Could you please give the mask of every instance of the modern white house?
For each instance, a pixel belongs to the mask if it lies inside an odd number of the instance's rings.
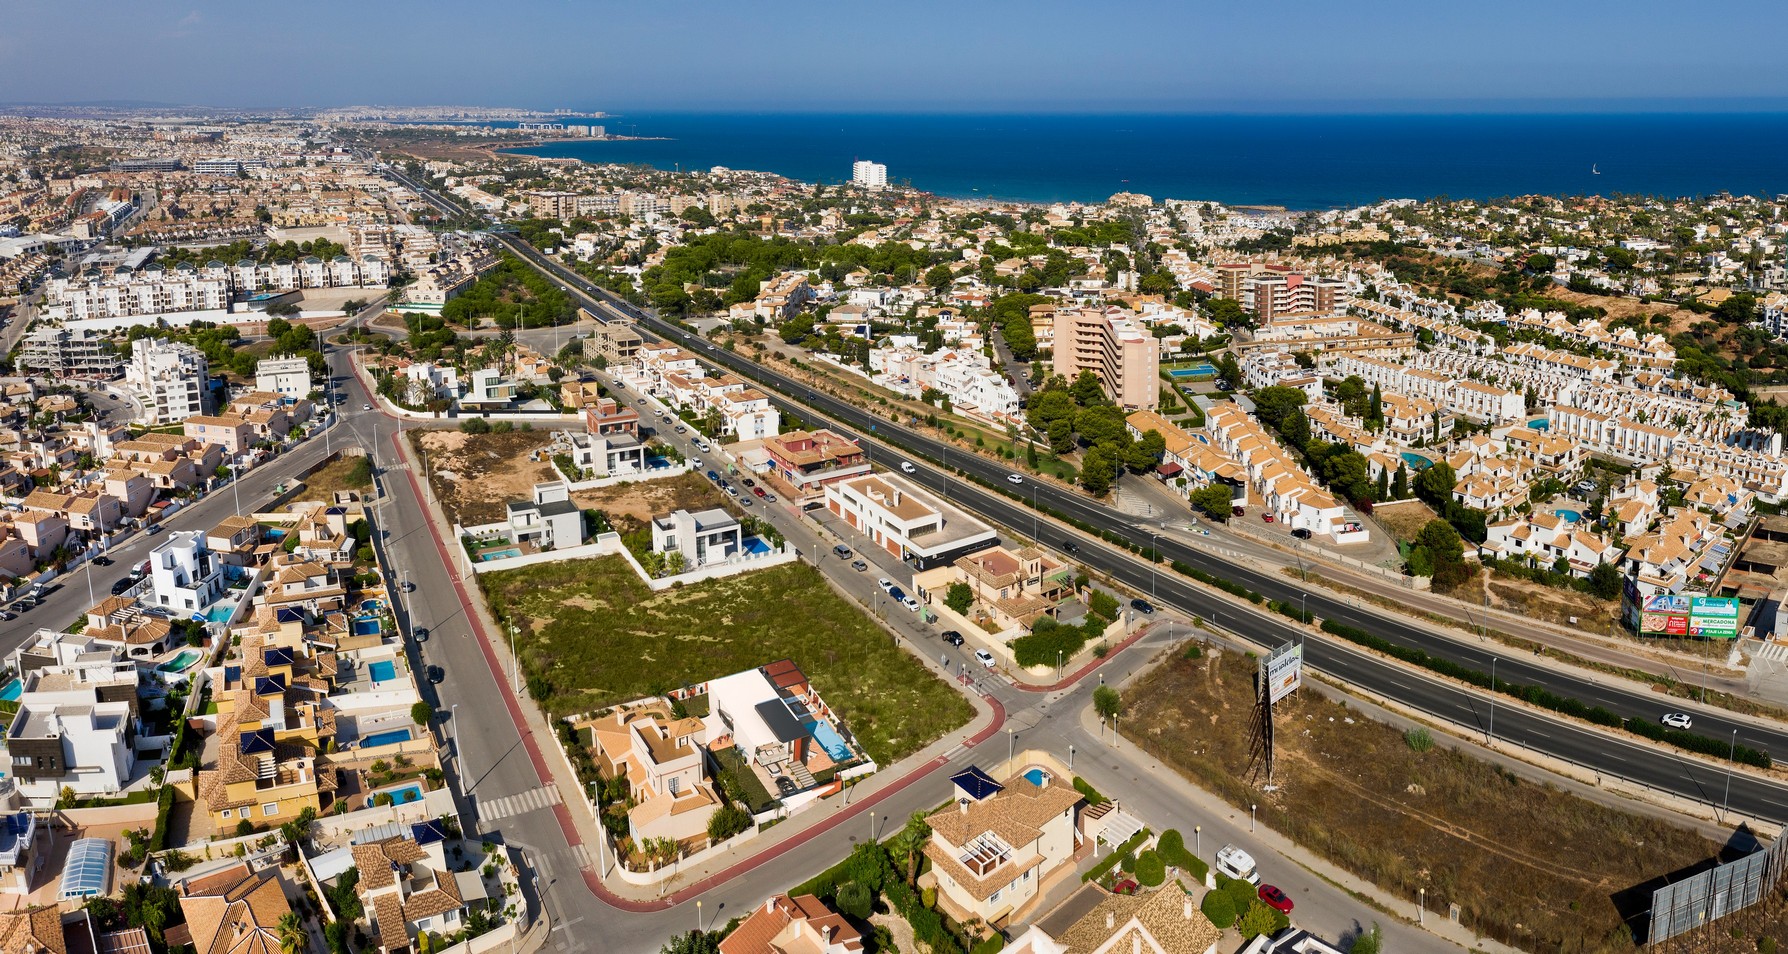
[[[306,358],[294,356],[261,359],[256,366],[256,390],[278,394],[284,398],[298,399],[307,397],[312,389],[309,363]]]
[[[40,808],[52,807],[65,787],[83,796],[115,794],[128,784],[134,771],[137,724],[135,709],[137,682],[134,664],[114,660],[89,665],[53,666],[31,672],[18,700],[19,706],[7,729],[8,772],[26,801]]]
[[[535,484],[531,501],[510,501],[507,505],[509,537],[512,543],[531,543],[541,551],[579,546],[584,540],[584,519],[582,511],[570,498],[568,486],[561,480]]]
[[[199,612],[221,598],[225,590],[225,581],[221,564],[207,546],[204,533],[200,531],[176,531],[150,553],[151,591],[155,605],[189,613]]]
[[[646,447],[634,434],[618,433],[601,435],[566,431],[565,438],[570,448],[570,456],[574,465],[581,470],[593,474],[596,478],[645,473]]]
[[[664,516],[654,517],[652,524],[652,550],[659,553],[680,553],[684,556],[687,569],[693,569],[728,560],[742,553],[744,536],[742,527],[738,520],[722,509],[712,508],[692,513],[686,510],[678,510]]]

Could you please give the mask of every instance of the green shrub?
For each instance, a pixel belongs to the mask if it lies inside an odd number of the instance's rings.
[[[1003,935],[996,933],[976,944],[971,950],[971,954],[997,954],[1004,949],[1005,939]]]
[[[856,882],[848,882],[838,887],[834,899],[834,906],[842,913],[860,921],[867,919],[872,911],[873,903],[873,896],[867,886]]]
[[[1236,921],[1236,909],[1229,895],[1221,891],[1210,891],[1204,898],[1201,904],[1201,910],[1210,922],[1220,930],[1229,928]]]
[[[1126,857],[1148,837],[1149,831],[1145,829],[1138,832],[1082,875],[1083,882],[1098,880]]]
[[[1157,887],[1164,883],[1166,876],[1166,864],[1160,855],[1153,851],[1146,851],[1138,857],[1135,868],[1135,873],[1141,884],[1150,887]]]
[[[1250,940],[1261,935],[1272,935],[1289,923],[1285,916],[1255,897],[1246,907],[1236,928],[1244,939]]]
[[[1098,805],[1107,803],[1109,799],[1102,795],[1089,783],[1079,776],[1075,776],[1072,781],[1073,786],[1086,800],[1089,805]]]
[[[1424,753],[1434,748],[1434,741],[1431,734],[1426,729],[1417,727],[1407,730],[1404,734],[1404,739],[1409,748],[1418,753]]]

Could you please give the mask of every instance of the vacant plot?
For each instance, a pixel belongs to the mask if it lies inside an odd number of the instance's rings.
[[[836,594],[813,567],[798,563],[653,593],[618,556],[540,565],[478,577],[497,616],[520,627],[518,648],[532,694],[554,717],[586,711],[789,658],[800,666],[877,762],[885,767],[971,719],[972,708],[957,692],[899,646],[858,607]]]
[[[434,429],[409,432],[412,445],[426,453],[430,484],[450,519],[466,527],[505,519],[508,501],[531,499],[534,484],[556,478],[549,459],[542,452],[550,442],[550,434],[543,430],[515,430],[510,432],[473,435],[456,430]]]
[[[728,499],[704,476],[692,472],[665,479],[632,481],[574,493],[573,498],[581,507],[599,509],[621,533],[643,526],[654,516],[667,514],[678,509],[698,510],[721,506]]]
[[[1632,951],[1625,919],[1645,912],[1618,908],[1614,897],[1650,879],[1714,856],[1720,847],[1689,830],[1603,806],[1524,780],[1495,767],[1437,747],[1419,751],[1395,729],[1362,718],[1306,689],[1281,703],[1276,713],[1276,790],[1269,792],[1248,783],[1250,710],[1256,663],[1233,653],[1207,653],[1202,659],[1171,658],[1125,692],[1124,732],[1156,757],[1240,808],[1258,802],[1262,821],[1347,869],[1413,901],[1423,887],[1432,912],[1459,903],[1463,922],[1484,935],[1529,950]]]
[[[330,461],[303,479],[304,489],[295,501],[307,501],[332,502],[334,493],[345,490],[364,491],[372,488],[371,460],[365,456],[352,456],[342,455]]]
[[[1489,595],[1489,605],[1533,619],[1568,626],[1583,631],[1606,635],[1627,635],[1618,620],[1619,600],[1600,600],[1589,594],[1566,588],[1550,586],[1494,573],[1479,575],[1472,584],[1473,590],[1481,589]]]
[[[1414,540],[1422,528],[1435,518],[1435,512],[1425,503],[1418,499],[1389,505],[1380,505],[1374,509],[1373,518],[1389,532],[1395,541],[1405,542]]]

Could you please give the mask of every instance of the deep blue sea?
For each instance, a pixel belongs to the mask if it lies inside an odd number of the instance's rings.
[[[1369,203],[1382,198],[1493,197],[1524,194],[1645,194],[1691,196],[1723,191],[1767,195],[1788,192],[1788,113],[1535,115],[1052,115],[704,114],[626,115],[595,120],[613,134],[666,137],[649,141],[557,143],[517,151],[550,156],[700,170],[716,165],[772,172],[815,183],[848,180],[853,159],[886,163],[890,179],[942,195],[1034,201],[1097,201],[1124,190],[1171,198],[1316,209]]]

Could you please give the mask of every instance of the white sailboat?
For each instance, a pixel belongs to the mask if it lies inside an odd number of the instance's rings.
[[[1595,163],[1592,163],[1592,175],[1600,175],[1599,170]]]

